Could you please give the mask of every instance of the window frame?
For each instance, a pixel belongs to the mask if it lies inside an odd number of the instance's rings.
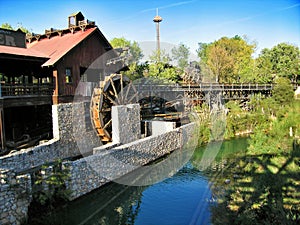
[[[66,67],[65,70],[65,82],[66,84],[70,84],[73,83],[73,75],[72,68],[70,67]]]

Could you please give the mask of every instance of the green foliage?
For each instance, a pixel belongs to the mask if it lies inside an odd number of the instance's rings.
[[[199,139],[197,140],[199,140],[198,144],[201,145],[205,143],[216,141],[220,141],[223,140],[225,131],[226,129],[226,117],[224,113],[220,111],[210,111],[209,106],[204,103],[200,106],[196,106],[193,110],[198,114],[199,126],[199,136],[198,134]]]
[[[1,25],[1,29],[2,28],[10,30],[14,30],[12,26],[8,23],[4,23]]]
[[[300,104],[299,100],[292,105],[278,105],[277,107],[284,108],[283,112],[276,113],[276,117],[272,119],[266,121],[255,128],[254,133],[251,137],[250,142],[249,153],[254,154],[258,152],[262,153],[273,154],[287,154],[286,150],[291,146],[294,139],[299,135],[300,127],[300,116],[299,114]]]
[[[230,38],[224,37],[212,43],[207,44],[203,43],[199,43],[199,47],[197,51],[198,55],[203,63],[207,64],[215,76],[215,82],[228,82],[230,83],[235,82],[248,82],[252,80],[251,75],[253,74],[253,70],[254,62],[251,56],[253,53],[256,46],[255,44],[250,44],[245,40],[238,36],[234,36],[236,37]]]
[[[228,101],[225,106],[228,110],[227,116],[226,118],[227,124],[226,129],[225,138],[231,138],[236,136],[237,134],[245,132],[250,131],[252,130],[253,122],[253,120],[250,113],[244,110],[242,110],[237,101]]]
[[[299,101],[295,101],[290,93],[290,86],[284,86],[289,84],[289,80],[285,78],[280,78],[286,81],[284,82],[280,82],[280,88],[278,92],[276,88],[272,98],[267,98],[263,99],[260,95],[255,95],[251,97],[250,101],[247,105],[248,110],[240,108],[237,102],[233,101],[226,102],[226,108],[228,109],[227,118],[226,134],[225,135],[226,138],[234,137],[238,133],[242,133],[245,131],[252,131],[253,133],[251,136],[249,151],[252,152],[258,149],[263,153],[283,153],[287,146],[291,145],[293,138],[297,136],[299,132],[300,117],[299,114],[300,108]],[[292,137],[289,136],[292,131]]]
[[[119,38],[113,38],[110,42],[114,49],[115,48],[120,48],[129,47],[133,62],[138,63],[138,62],[143,56],[142,51],[139,45],[136,41],[130,42],[132,41],[127,40],[123,37]]]
[[[290,80],[286,78],[280,77],[281,78],[276,79],[276,83],[272,92],[273,97],[274,99],[279,105],[288,104],[292,103],[294,99],[294,94],[292,85],[290,84]]]
[[[15,30],[19,29],[25,33],[27,34],[32,33],[20,23],[19,22],[17,28],[14,28],[10,25],[12,24],[7,23],[3,23],[1,26],[1,28],[7,29],[10,30]]]
[[[231,38],[223,37],[211,43],[198,43],[197,53],[200,59],[200,72],[203,82],[238,83],[273,83],[275,78],[285,77],[289,79],[293,82],[299,81],[300,71],[300,52],[299,47],[285,43],[281,43],[275,46],[271,49],[263,49],[257,59],[253,59],[252,55],[256,48],[256,43],[250,43],[246,38],[237,35]],[[138,62],[142,57],[142,52],[137,42],[131,42],[123,37],[111,39],[111,43],[114,48],[121,47],[129,47],[135,63],[129,66],[129,71],[125,72],[130,78],[135,79],[145,76],[156,77],[162,77],[174,82],[179,82],[182,71],[188,64],[189,48],[181,42],[179,46],[172,49],[172,58],[178,62],[178,68],[170,66],[171,57],[163,51],[154,51],[152,56],[150,56],[150,63],[147,62],[143,65],[139,65]],[[11,25],[5,24],[9,27]]]
[[[299,80],[300,72],[300,51],[298,47],[287,43],[281,43],[275,46],[271,49],[263,49],[258,58],[254,60],[252,56],[256,47],[256,43],[249,43],[246,39],[239,36],[232,37],[234,38],[223,37],[220,39],[211,43],[198,43],[198,48],[197,52],[200,59],[200,62],[208,66],[213,73],[216,82],[225,82],[234,83],[238,82],[247,83],[269,83],[273,82],[273,79],[277,77],[288,77],[292,82],[296,82]]]
[[[182,69],[183,69],[188,66],[188,60],[190,52],[189,53],[189,48],[182,43],[181,42],[177,48],[175,47],[171,50],[172,52],[172,58],[178,61],[178,67]]]
[[[227,163],[228,166],[223,170],[220,178],[213,178],[217,190],[212,192],[216,192],[220,189],[225,190],[225,194],[220,195],[218,201],[217,205],[212,207],[212,218],[214,224],[299,224],[300,220],[300,200],[299,196],[300,190],[300,180],[298,175],[300,171],[299,144],[294,140],[300,140],[300,101],[289,102],[294,98],[283,98],[276,95],[290,95],[285,92],[290,92],[290,81],[286,78],[281,78],[277,80],[279,86],[275,90],[273,97],[264,99],[259,95],[253,96],[248,104],[248,111],[241,109],[237,102],[230,101],[225,105],[229,110],[227,117],[227,128],[231,129],[232,134],[239,129],[245,129],[244,125],[249,126],[252,124],[253,133],[248,140],[249,145],[245,156],[241,156],[234,161]],[[219,185],[224,186],[219,180],[224,181],[224,177],[230,178],[231,182],[221,189]]]
[[[271,58],[270,54],[270,50],[266,49],[262,49],[261,53],[257,59],[255,61],[256,66],[255,71],[255,82],[260,83],[269,83],[273,81],[273,75]]]
[[[207,49],[210,44],[206,43],[198,43],[198,49],[196,51],[201,62],[206,63],[207,61]]]
[[[210,140],[213,141],[222,141],[224,137],[224,135],[226,128],[226,120],[225,115],[221,112],[215,112],[217,113],[212,113],[210,117],[211,117],[210,135]]]
[[[207,60],[207,64],[215,76],[215,82],[225,83],[229,83],[233,74],[233,69],[234,63],[233,58],[232,58],[224,47],[217,44],[214,44],[208,47]]]
[[[115,38],[111,40],[111,45],[115,48],[125,47],[129,47],[131,53],[133,58],[133,63],[128,66],[128,70],[123,72],[127,76],[132,80],[135,80],[144,77],[154,77],[160,79],[167,80],[170,82],[177,82],[180,78],[179,74],[182,72],[178,68],[171,66],[170,62],[171,60],[170,56],[163,51],[164,50],[158,51],[154,51],[152,56],[150,56],[151,63],[147,62],[140,64],[138,62],[143,56],[142,51],[139,46],[137,42],[132,42],[123,38]],[[186,56],[186,52],[182,50],[186,50],[186,47],[182,44],[178,49],[174,49],[174,53],[179,61],[182,65],[188,62],[184,62],[184,57]]]
[[[271,60],[273,72],[277,74],[278,76],[283,77],[287,77],[295,81],[296,76],[300,74],[300,52],[298,47],[285,43],[281,43],[271,49]]]
[[[147,73],[146,75],[150,77],[154,77],[160,79],[164,79],[173,82],[178,82],[180,78],[179,73],[180,75],[180,70],[174,66],[170,65],[170,59],[169,55],[165,53],[166,52],[162,50],[160,51],[154,51],[152,56],[150,56],[151,64],[149,64]]]
[[[209,142],[210,138],[210,117],[209,106],[206,104],[204,103],[200,106],[195,106],[193,110],[197,113],[199,122],[199,132],[198,144],[201,145],[202,145]]]
[[[292,82],[296,82],[297,78],[300,73],[300,51],[298,47],[290,44],[285,43],[281,43],[270,49],[263,49],[258,59],[256,60],[258,69],[260,75],[268,76],[266,80],[270,79],[271,74],[275,77],[285,77],[289,78]]]
[[[52,207],[56,200],[68,200],[69,195],[71,194],[70,191],[66,190],[65,183],[69,177],[69,171],[62,167],[62,161],[58,159],[54,164],[50,165],[43,165],[39,174],[38,175],[33,187],[33,195],[36,202],[42,205],[48,205]],[[49,171],[49,174],[45,174],[44,170],[45,171]]]
[[[153,54],[149,56],[151,63],[157,64],[156,63],[170,64],[171,58],[165,51],[166,50],[156,50],[151,53]]]
[[[218,204],[211,207],[213,224],[234,224],[238,225],[251,224],[299,224],[300,220],[300,200],[299,196],[300,190],[300,180],[298,175],[300,171],[299,162],[299,154],[300,146],[294,145],[286,146],[282,154],[275,153],[271,150],[272,146],[267,147],[270,151],[260,149],[260,145],[266,146],[270,144],[269,137],[265,138],[264,131],[269,127],[260,127],[257,131],[259,132],[257,142],[257,150],[252,152],[247,151],[245,156],[239,154],[233,159],[229,157],[225,160],[227,165],[222,171],[213,171],[211,176],[214,183],[212,192],[218,195]],[[230,184],[224,184],[224,178],[230,178]],[[218,190],[223,190],[223,193],[218,193]],[[279,136],[274,138],[280,139]]]
[[[149,67],[149,64],[147,63],[139,64],[135,62],[128,66],[128,70],[124,71],[122,71],[123,74],[130,78],[131,81],[144,77],[146,73],[145,71],[148,71]]]

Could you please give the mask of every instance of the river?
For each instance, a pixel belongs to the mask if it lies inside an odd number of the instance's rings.
[[[207,146],[197,148],[189,162],[182,167],[178,172],[171,177],[152,185],[135,187],[123,185],[115,183],[111,183],[87,195],[54,210],[50,215],[44,216],[37,215],[34,219],[29,217],[31,224],[52,224],[77,225],[81,224],[118,225],[124,224],[141,225],[184,225],[211,224],[211,207],[217,204],[216,187],[215,182],[231,182],[226,177],[222,177],[222,169],[228,160],[234,160],[235,155],[240,155],[244,153],[247,147],[247,139],[241,138],[239,139],[234,139],[223,142],[215,158],[208,167],[203,170],[199,164],[205,151],[209,150]],[[214,191],[211,190],[214,185]],[[221,190],[223,185],[220,185]]]

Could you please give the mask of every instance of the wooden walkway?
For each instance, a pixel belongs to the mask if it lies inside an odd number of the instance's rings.
[[[264,97],[271,96],[274,84],[264,84],[242,83],[227,84],[211,83],[201,83],[197,85],[185,85],[173,84],[169,85],[151,84],[140,84],[136,85],[137,92],[142,93],[146,93],[153,96],[157,95],[158,92],[160,96],[168,96],[168,92],[175,94],[175,92],[177,96],[184,96],[185,99],[194,100],[200,100],[205,101],[218,95],[225,100],[246,100],[251,98],[255,94],[260,94]],[[298,85],[294,85],[294,90],[296,90]]]
[[[229,84],[209,83],[201,83],[198,85],[186,85],[182,86],[183,89],[207,91],[269,91],[273,89],[274,85],[272,84],[254,84],[248,83],[250,84],[245,83]]]

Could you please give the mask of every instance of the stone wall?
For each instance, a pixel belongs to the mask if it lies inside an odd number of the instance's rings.
[[[163,156],[183,146],[191,136],[195,126],[194,124],[188,124],[181,127],[157,136],[151,136],[123,145],[114,147],[112,145],[108,150],[103,147],[93,149],[95,154],[72,162],[66,162],[65,167],[69,169],[70,174],[70,178],[67,184],[67,188],[72,192],[70,199],[72,200],[81,196],[105,184],[106,183],[120,178],[126,174],[135,170],[146,164]]]
[[[70,103],[55,105],[54,104],[52,112],[54,117],[53,120],[53,134],[54,138],[59,140],[60,150],[64,156],[70,157],[90,153],[94,147],[102,145],[101,141],[92,127],[90,115],[90,102],[81,102],[77,103],[73,102],[74,103]]]
[[[54,139],[30,149],[26,149],[4,156],[0,157],[1,172],[0,195],[0,224],[19,224],[26,219],[27,212],[32,196],[30,175],[26,175],[18,176],[18,174],[26,173],[26,171],[60,159],[69,159],[76,156],[81,155],[86,157],[73,161],[65,161],[62,168],[67,169],[70,175],[69,180],[65,182],[67,187],[72,193],[69,200],[75,199],[113,180],[118,179],[126,174],[135,170],[150,162],[163,156],[182,146],[186,142],[194,128],[194,124],[189,124],[162,134],[157,136],[152,136],[141,139],[137,139],[140,137],[139,108],[134,105],[129,107],[124,106],[116,110],[118,119],[122,117],[119,121],[119,128],[112,131],[121,137],[117,142],[125,142],[123,143],[114,143],[103,146],[93,129],[90,122],[89,113],[89,103],[74,103],[70,104],[61,104],[53,106],[53,131]],[[127,138],[132,138],[130,143],[124,144],[128,142]]]
[[[0,224],[5,225],[15,225],[22,224],[26,221],[27,217],[28,207],[30,203],[32,198],[31,191],[31,180],[29,174],[18,176],[14,175],[16,174],[10,170],[0,169]]]
[[[99,139],[96,135],[91,126],[89,115],[89,103],[69,103],[67,104],[53,105],[52,112],[53,110],[53,133],[54,139],[29,149],[25,149],[0,157],[0,164],[2,172],[0,177],[1,181],[0,186],[0,224],[20,224],[26,219],[28,208],[31,201],[31,190],[30,175],[16,176],[16,174],[24,173],[24,171],[31,170],[42,165],[56,161],[60,159],[64,159],[78,156],[88,154],[88,152],[92,152],[94,147],[102,145]]]

